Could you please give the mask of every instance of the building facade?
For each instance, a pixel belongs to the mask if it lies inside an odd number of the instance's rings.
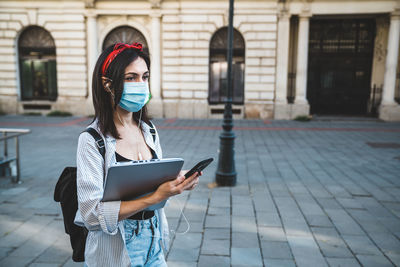
[[[94,114],[91,97],[91,74],[98,56],[105,47],[116,42],[142,42],[152,59],[150,85],[153,99],[149,102],[151,114],[155,117],[178,118],[206,118],[221,117],[227,93],[226,62],[228,11],[228,1],[182,1],[159,0],[126,1],[84,0],[48,1],[2,0],[0,4],[0,111],[7,113],[48,112],[52,110],[68,111],[76,115],[89,115]],[[400,9],[399,1],[339,0],[266,0],[254,1],[236,0],[234,22],[233,81],[233,115],[240,118],[291,119],[303,115],[328,115],[375,116],[388,121],[400,120],[400,73],[399,69]]]

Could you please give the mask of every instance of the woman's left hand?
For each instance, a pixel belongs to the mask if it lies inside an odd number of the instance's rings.
[[[188,187],[184,190],[192,190],[197,186],[199,182],[199,177],[203,174],[202,170],[201,172],[197,172],[195,173],[190,177],[188,177],[188,179],[192,177],[196,178],[188,185]],[[179,176],[183,176],[189,171],[187,170],[183,170],[182,172],[181,170]]]

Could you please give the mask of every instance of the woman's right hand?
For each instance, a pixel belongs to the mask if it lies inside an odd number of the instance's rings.
[[[186,179],[185,176],[180,173],[177,178],[171,181],[166,182],[160,185],[153,195],[157,198],[157,202],[160,202],[170,197],[175,195],[180,194],[185,190],[189,189],[190,188],[194,185],[197,180],[198,175],[200,174],[196,173]]]

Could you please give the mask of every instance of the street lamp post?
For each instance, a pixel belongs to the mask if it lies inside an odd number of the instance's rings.
[[[224,117],[222,126],[223,130],[220,136],[220,147],[218,164],[218,168],[216,174],[216,183],[220,186],[234,186],[236,183],[236,176],[237,174],[235,169],[234,154],[234,143],[235,135],[232,130],[233,126],[232,109],[232,93],[233,89],[232,80],[232,71],[233,25],[233,20],[234,0],[229,0],[229,14],[228,37],[227,66],[228,64],[227,75],[227,99],[225,103]]]

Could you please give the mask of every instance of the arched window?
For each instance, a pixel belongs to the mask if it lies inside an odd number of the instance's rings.
[[[210,45],[209,68],[209,95],[208,100],[210,104],[217,104],[224,103],[227,98],[227,54],[228,44],[227,40],[228,34],[228,27],[223,27],[214,33],[211,39]],[[234,28],[233,39],[233,51],[232,66],[233,104],[244,104],[244,81],[245,47],[244,39],[240,33]]]
[[[130,44],[134,42],[138,42],[142,44],[143,46],[143,51],[147,53],[149,53],[147,42],[143,34],[139,31],[129,26],[121,26],[112,30],[106,37],[103,43],[103,47],[102,48],[103,50],[109,46],[111,45],[119,42],[126,43]]]
[[[56,60],[56,50],[54,40],[48,31],[38,26],[30,26],[21,33],[18,41],[18,45],[20,72],[21,94],[21,100],[50,100],[55,101],[57,97],[57,83]]]

